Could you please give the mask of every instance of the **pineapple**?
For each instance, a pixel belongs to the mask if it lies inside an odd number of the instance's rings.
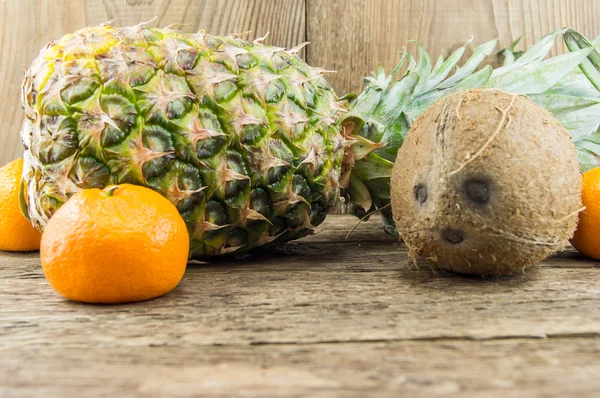
[[[381,69],[367,80],[366,90],[348,104],[339,100],[322,75],[326,71],[309,66],[296,55],[301,46],[288,50],[232,37],[212,36],[203,32],[188,34],[172,29],[154,29],[140,25],[123,29],[101,24],[67,35],[45,47],[26,73],[22,90],[25,117],[21,134],[25,149],[23,202],[33,223],[41,230],[55,211],[78,190],[128,182],[149,187],[166,196],[178,209],[187,224],[191,239],[190,256],[199,259],[226,254],[237,254],[259,246],[283,242],[310,234],[322,221],[342,191],[359,214],[380,210],[389,233],[395,232],[389,210],[389,183],[395,155],[414,119],[437,99],[452,92],[477,87],[495,87],[528,95],[554,113],[573,134],[584,168],[597,163],[600,95],[593,84],[591,61],[596,52],[581,40],[571,53],[543,60],[561,33],[566,37],[577,32],[562,30],[549,34],[524,54],[515,54],[512,47],[505,51],[505,65],[494,70],[489,65],[477,70],[496,46],[495,40],[478,47],[464,66],[454,69],[467,47],[462,47],[447,58],[440,57],[434,66],[422,47],[418,64],[407,52],[389,77]],[[407,70],[399,80],[394,79],[405,65]]]
[[[323,70],[310,67],[296,55],[303,45],[289,50],[246,41],[236,37],[217,37],[204,33],[188,34],[172,29],[151,29],[142,25],[125,28],[102,25],[84,29],[47,44],[25,74],[22,93],[25,116],[21,134],[24,145],[26,199],[29,217],[39,229],[43,229],[48,220],[70,196],[82,189],[102,188],[110,184],[130,183],[150,187],[167,197],[178,209],[189,227],[191,257],[200,258],[244,251],[257,246],[299,238],[312,232],[339,197],[340,172],[345,150],[351,143],[340,134],[336,123],[344,110],[323,77]]]

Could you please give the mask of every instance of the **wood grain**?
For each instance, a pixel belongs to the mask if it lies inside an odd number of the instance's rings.
[[[0,104],[0,119],[2,126],[0,133],[0,166],[18,157],[23,152],[19,136],[22,120],[20,100],[20,86],[24,71],[45,44],[65,34],[87,26],[113,20],[115,25],[128,26],[151,20],[156,17],[151,26],[181,25],[179,29],[192,32],[203,28],[211,33],[223,35],[248,32],[251,39],[270,33],[265,43],[289,48],[305,41],[305,5],[304,0],[96,0],[0,0],[0,94],[3,100]]]
[[[0,302],[12,304],[0,307],[0,317],[11,332],[1,336],[0,349],[22,345],[39,347],[58,339],[67,347],[111,347],[126,341],[128,345],[159,345],[183,338],[194,345],[313,343],[352,341],[465,338],[484,339],[527,337],[534,338],[581,335],[600,336],[600,284],[597,268],[556,268],[550,263],[543,270],[535,270],[521,277],[491,282],[432,273],[428,265],[422,264],[419,269],[409,266],[404,246],[392,243],[365,242],[344,244],[330,243],[287,245],[284,253],[260,254],[235,263],[223,262],[208,266],[191,266],[178,289],[164,299],[119,307],[99,307],[92,310],[89,306],[65,302],[49,288],[41,273],[37,256],[1,257],[4,278],[1,282]],[[19,267],[9,266],[16,261]],[[95,334],[88,334],[91,326]]]
[[[520,339],[491,341],[430,341],[343,343],[328,343],[315,345],[213,346],[181,345],[177,343],[157,346],[78,349],[68,349],[56,344],[42,348],[22,349],[9,348],[0,351],[0,395],[13,398],[37,396],[50,397],[189,397],[374,397],[404,396],[409,397],[487,397],[491,398],[578,397],[597,398],[600,382],[597,376],[600,372],[600,340],[551,338],[543,340]]]
[[[352,92],[356,93],[363,89],[363,79],[381,63],[389,72],[399,60],[398,53],[404,46],[415,55],[416,45],[409,40],[417,40],[428,50],[434,60],[444,50],[454,50],[472,37],[475,45],[499,37],[502,48],[507,46],[523,34],[521,48],[527,48],[543,35],[564,26],[570,26],[593,38],[600,33],[600,2],[585,0],[417,0],[351,0],[347,1],[307,0],[307,38],[312,44],[308,49],[307,59],[312,64],[338,71],[328,79],[340,95]]]
[[[141,303],[118,306],[92,306],[65,301],[53,292],[42,275],[38,255],[0,253],[0,396],[77,396],[83,389],[93,396],[145,395],[168,396],[208,395],[213,396],[388,396],[392,392],[402,392],[411,396],[464,396],[470,394],[489,397],[592,396],[600,389],[598,355],[600,351],[600,263],[585,259],[571,249],[544,262],[541,266],[517,277],[485,279],[461,277],[433,270],[427,262],[409,263],[405,246],[382,233],[380,222],[375,219],[359,226],[348,241],[343,238],[355,222],[352,216],[332,216],[318,229],[318,234],[275,250],[258,252],[237,261],[223,260],[210,264],[191,264],[180,286],[165,297]]]

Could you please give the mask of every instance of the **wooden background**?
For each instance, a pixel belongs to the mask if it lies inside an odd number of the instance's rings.
[[[594,0],[0,0],[0,122],[0,165],[20,156],[22,150],[19,137],[21,121],[20,86],[24,69],[47,42],[82,27],[110,20],[119,25],[130,25],[156,18],[152,25],[159,26],[181,23],[181,29],[188,31],[204,29],[217,35],[250,31],[250,39],[271,32],[266,43],[290,47],[305,41],[312,42],[301,55],[312,65],[339,71],[328,78],[340,95],[361,90],[363,78],[381,62],[388,70],[398,61],[398,50],[405,46],[414,51],[414,44],[408,44],[409,40],[417,39],[436,57],[444,49],[454,49],[473,35],[475,45],[499,36],[503,47],[524,34],[523,46],[529,45],[545,33],[563,26],[571,26],[590,36],[600,35],[600,1]]]

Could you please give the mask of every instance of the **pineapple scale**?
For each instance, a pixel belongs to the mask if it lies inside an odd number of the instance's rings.
[[[25,115],[21,135],[25,148],[24,180],[29,217],[40,230],[69,197],[81,190],[125,183],[147,186],[168,198],[177,208],[187,224],[191,242],[191,258],[201,258],[242,252],[258,246],[280,243],[310,234],[322,221],[339,196],[339,182],[344,153],[349,144],[342,136],[337,121],[344,110],[322,76],[323,71],[309,66],[296,55],[296,49],[288,50],[231,37],[212,36],[203,32],[188,34],[172,29],[157,29],[140,26],[122,28],[103,25],[80,30],[47,45],[26,72],[22,92]]]

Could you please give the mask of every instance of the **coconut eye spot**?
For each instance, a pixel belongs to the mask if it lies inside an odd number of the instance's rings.
[[[419,204],[423,204],[426,202],[428,195],[427,188],[425,185],[419,184],[414,186],[414,195],[416,200]]]
[[[461,243],[464,239],[462,232],[452,229],[446,229],[442,231],[442,236],[444,240],[451,244],[455,245]]]
[[[472,202],[481,205],[489,203],[490,199],[490,186],[488,182],[483,180],[475,179],[469,179],[464,184],[464,190],[466,194],[467,199]]]

